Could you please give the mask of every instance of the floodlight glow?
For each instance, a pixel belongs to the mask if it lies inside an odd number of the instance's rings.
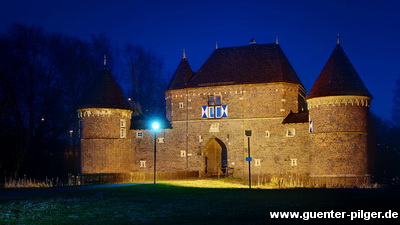
[[[160,126],[158,122],[153,122],[152,124],[152,128],[155,130],[159,129]]]

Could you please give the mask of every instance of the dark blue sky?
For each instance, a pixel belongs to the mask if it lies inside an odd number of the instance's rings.
[[[54,31],[89,39],[91,34],[106,33],[118,44],[122,45],[127,42],[140,45],[151,49],[165,60],[167,70],[174,71],[182,56],[182,49],[186,49],[188,59],[194,71],[198,70],[215,48],[215,41],[221,47],[248,45],[250,38],[256,38],[259,43],[273,43],[278,34],[279,43],[308,91],[312,86],[334,48],[336,43],[336,35],[340,33],[342,46],[373,96],[372,111],[386,119],[390,119],[395,80],[400,72],[400,2],[393,0],[370,1],[366,0],[337,0],[309,1],[305,0],[245,1],[230,0],[226,1],[161,1],[143,0],[139,1],[125,0],[98,0],[94,1],[80,0],[63,1],[59,0],[39,1],[15,0],[1,3],[0,29],[3,33],[12,22],[17,22],[40,25],[49,31]]]

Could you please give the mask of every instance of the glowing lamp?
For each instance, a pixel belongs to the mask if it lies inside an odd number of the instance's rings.
[[[152,123],[152,127],[154,130],[158,130],[160,128],[160,124],[158,122],[154,122]]]

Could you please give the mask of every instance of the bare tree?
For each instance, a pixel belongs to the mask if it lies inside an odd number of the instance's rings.
[[[143,49],[143,47],[127,44],[124,49],[125,57],[130,79],[129,91],[129,95],[132,99],[131,103],[133,107],[135,116],[141,115],[148,116],[155,116],[160,117],[165,116],[165,105],[164,94],[167,84],[167,80],[163,73],[163,60],[155,55],[152,51]]]

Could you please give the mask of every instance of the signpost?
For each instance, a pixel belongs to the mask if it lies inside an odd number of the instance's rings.
[[[158,122],[154,122],[153,124],[152,122],[152,127],[154,131],[154,184],[156,184],[156,146],[157,134],[157,130],[158,130],[160,126]]]
[[[245,130],[245,134],[248,138],[248,157],[246,157],[246,161],[248,161],[248,169],[249,173],[248,171],[249,177],[249,189],[251,189],[251,162],[252,160],[250,152],[250,138],[252,134],[252,131],[250,130]]]

